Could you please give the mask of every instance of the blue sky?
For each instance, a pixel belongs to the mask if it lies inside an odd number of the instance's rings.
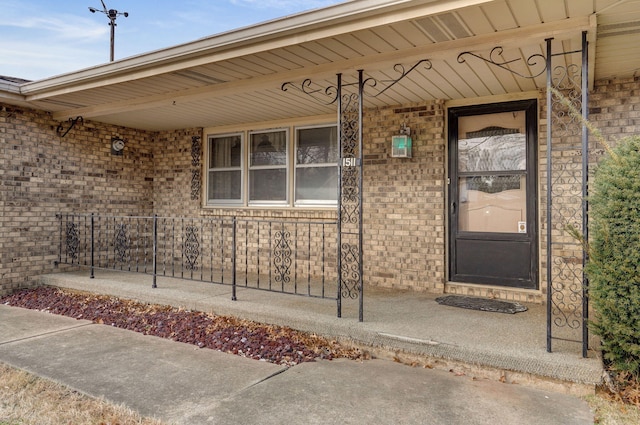
[[[109,62],[110,29],[108,17],[102,13],[90,13],[89,6],[102,10],[101,0],[0,0],[0,75],[36,80]],[[115,34],[115,60],[191,41],[200,38],[304,11],[342,2],[342,0],[104,0],[107,8],[129,13],[128,17],[118,16]]]

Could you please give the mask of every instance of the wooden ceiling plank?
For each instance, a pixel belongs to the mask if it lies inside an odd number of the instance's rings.
[[[298,62],[304,67],[310,67],[315,66],[329,62],[329,60],[306,48],[306,47],[298,45],[299,46],[292,46],[282,49],[296,57],[296,62]]]
[[[380,53],[364,42],[360,39],[354,36],[354,34],[347,34],[338,38],[340,41],[363,56],[374,55]]]
[[[281,57],[276,55],[272,52],[265,52],[254,56],[265,63],[271,69],[277,72],[288,71],[295,69],[299,69],[300,66]]]
[[[387,26],[374,29],[375,34],[382,39],[386,40],[392,47],[393,49],[398,50],[415,47],[415,44],[411,43],[407,38],[402,35],[391,26]]]
[[[227,67],[223,67],[223,63],[211,63],[213,64],[204,65],[194,68],[196,70],[202,69],[208,74],[220,80],[225,82],[229,82],[248,77],[247,75],[239,75],[233,74],[233,70]]]
[[[236,58],[227,62],[231,67],[235,69],[242,69],[244,73],[249,75],[251,77],[258,77],[275,73],[273,70],[267,70],[263,67],[255,63],[248,58],[242,58]]]
[[[394,105],[399,105],[416,101],[420,99],[419,93],[423,91],[421,87],[413,82],[408,76],[402,80],[402,84],[399,83],[392,86],[390,85],[399,77],[394,73],[386,72],[374,72],[367,75],[376,79],[377,83],[376,87],[367,89],[368,96],[364,100],[369,100],[372,96],[383,92],[375,97],[386,104]]]
[[[457,11],[457,13],[467,27],[471,30],[474,35],[494,34],[495,29],[490,21],[488,20],[486,15],[478,8],[470,8],[468,9],[464,9]]]
[[[490,21],[492,26],[496,31],[500,31],[517,28],[517,24],[510,9],[505,1],[499,1],[485,4],[480,7],[483,11],[487,19]]]
[[[456,70],[446,61],[438,61],[434,66],[435,70],[445,78],[452,89],[448,91],[448,98],[455,99],[460,97],[464,98],[471,97],[477,97],[478,95],[471,87],[466,79],[461,76],[458,72],[458,68],[464,65],[456,63]]]
[[[390,25],[393,29],[407,39],[409,44],[413,45],[414,47],[421,46],[427,46],[433,44],[433,41],[419,28],[418,24],[414,20],[409,22],[405,22],[398,24]]]
[[[363,56],[358,52],[354,49],[335,38],[328,39],[322,40],[322,44],[327,48],[341,56],[346,60],[355,58]]]
[[[309,50],[315,52],[319,55],[324,58],[328,61],[332,62],[345,60],[346,58],[337,52],[333,50],[327,45],[322,41],[317,41],[319,42],[305,43],[305,47]]]
[[[595,1],[585,1],[565,0],[565,6],[568,12],[569,17],[582,16],[587,16],[595,13],[594,6]]]
[[[449,66],[457,71],[456,72],[461,78],[465,80],[467,84],[477,95],[473,97],[480,97],[487,96],[491,95],[491,91],[484,81],[479,78],[477,73],[474,68],[467,62],[460,64],[455,59],[450,62]]]
[[[380,35],[374,30],[369,30],[365,31],[360,31],[353,34],[360,40],[361,40],[373,49],[378,53],[393,51],[399,50],[388,40]]]
[[[541,15],[543,22],[549,22],[561,20],[568,18],[564,0],[535,0],[538,5],[538,9]]]
[[[529,0],[508,0],[508,5],[511,12],[514,16],[517,27],[522,27],[531,25],[540,24],[542,21],[535,1]]]

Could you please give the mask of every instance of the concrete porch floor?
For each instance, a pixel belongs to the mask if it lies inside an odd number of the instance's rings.
[[[94,279],[90,278],[88,270],[41,275],[38,279],[40,284],[80,290],[225,315],[285,326],[329,337],[361,347],[376,357],[423,365],[470,375],[578,395],[593,393],[602,376],[602,364],[597,351],[591,349],[589,358],[582,358],[580,344],[554,340],[553,353],[546,352],[546,306],[527,304],[528,311],[515,314],[483,312],[439,305],[434,299],[439,295],[403,291],[365,288],[364,303],[364,322],[358,322],[358,300],[343,300],[342,318],[336,318],[336,301],[267,292],[253,289],[237,289],[237,301],[231,301],[231,286],[162,277],[157,280],[157,288],[152,288],[152,276],[142,274],[96,270]]]

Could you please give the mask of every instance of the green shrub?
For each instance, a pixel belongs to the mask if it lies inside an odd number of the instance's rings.
[[[620,141],[599,164],[590,188],[590,229],[589,260],[586,270],[589,281],[589,295],[596,313],[596,318],[591,327],[602,339],[604,359],[614,368],[620,371],[627,371],[638,377],[640,373],[640,137],[631,137]]]

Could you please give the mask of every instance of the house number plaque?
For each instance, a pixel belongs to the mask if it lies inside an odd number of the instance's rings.
[[[345,167],[352,167],[359,166],[360,164],[360,158],[350,157],[346,158],[343,158],[342,162],[342,166]]]

